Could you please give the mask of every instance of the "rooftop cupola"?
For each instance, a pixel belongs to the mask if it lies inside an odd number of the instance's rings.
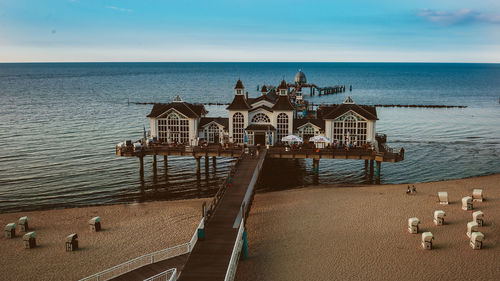
[[[178,94],[173,100],[174,103],[181,103],[184,101],[182,99]]]
[[[244,89],[244,87],[242,82],[239,78],[238,80],[235,87],[235,95],[243,95]]]
[[[299,68],[299,70],[296,74],[294,80],[295,83],[298,84],[306,84],[307,82],[307,80],[305,75]]]
[[[355,104],[355,103],[351,97],[349,96],[348,96],[343,103],[344,104]]]
[[[288,86],[285,80],[283,79],[281,82],[280,86],[278,87],[279,91],[279,95],[283,96],[288,94]]]
[[[264,85],[263,85],[261,90],[261,94],[263,95],[267,94],[268,90],[266,86]]]

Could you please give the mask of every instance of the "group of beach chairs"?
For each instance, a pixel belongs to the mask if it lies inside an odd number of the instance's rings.
[[[484,222],[484,213],[481,211],[476,211],[472,213],[472,221],[467,223],[467,230],[466,234],[469,239],[470,245],[474,250],[479,250],[483,247],[484,234],[479,231],[478,228],[483,226]],[[482,189],[473,189],[472,196],[467,196],[462,198],[462,210],[470,211],[473,210],[473,202],[483,202],[483,193]],[[431,232],[422,232],[421,245],[423,249],[431,250],[434,236]],[[436,210],[434,213],[433,221],[436,226],[444,226],[446,213],[442,210]],[[417,234],[419,230],[420,219],[413,217],[408,219],[408,231],[413,234]],[[438,192],[439,203],[443,205],[447,205],[449,204],[447,192]]]
[[[30,229],[28,222],[28,217],[24,216],[19,219],[18,224],[14,223],[8,223],[5,227],[5,237],[8,239],[12,239],[16,237],[16,228],[18,227],[20,232],[26,232],[23,236],[24,248],[27,249],[35,248],[37,246],[36,241],[36,231],[29,231]],[[78,236],[76,233],[72,233],[65,238],[66,246],[66,251],[74,251],[78,249]],[[101,230],[101,218],[98,216],[89,220],[90,230],[96,232]]]

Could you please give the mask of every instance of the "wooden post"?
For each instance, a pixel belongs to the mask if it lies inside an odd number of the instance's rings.
[[[168,156],[166,155],[164,155],[164,165],[166,171],[168,167]]]
[[[378,184],[380,181],[380,175],[381,165],[381,161],[376,161],[376,180]]]
[[[195,157],[196,161],[196,173],[200,173],[200,167],[201,157]]]
[[[140,170],[139,170],[141,178],[145,177],[144,176],[144,158],[143,160],[144,156],[142,154],[141,156],[140,154],[139,159]]]
[[[313,159],[313,163],[314,173],[317,174],[319,173],[319,159]]]
[[[216,158],[214,155],[212,158],[212,164],[215,169],[216,166]]]
[[[153,162],[152,164],[153,168],[153,172],[155,176],[157,173],[157,157],[155,153],[153,156]]]
[[[368,168],[368,160],[365,160],[364,163],[365,170],[366,169]]]

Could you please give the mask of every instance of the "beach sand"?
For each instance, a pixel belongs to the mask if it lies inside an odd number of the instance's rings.
[[[325,186],[260,194],[256,195],[247,223],[249,258],[239,262],[236,280],[433,280],[500,280],[500,174],[481,177],[439,182],[416,184],[417,195],[409,195],[405,193],[407,185],[391,185],[336,188]],[[466,223],[472,220],[472,211],[462,211],[461,198],[471,194],[473,188],[482,188],[486,201],[474,203],[474,210],[482,210],[485,214],[485,226],[478,228],[485,235],[484,250],[473,250],[469,245],[469,239],[466,235]],[[422,231],[431,231],[435,237],[433,250],[423,250],[420,245]],[[418,217],[421,221],[419,234],[410,234],[407,230],[407,220],[411,217]],[[446,212],[445,226],[433,225],[433,211],[441,209]],[[448,191],[450,205],[440,205],[437,201],[437,191]]]
[[[201,219],[201,206],[203,199],[189,200],[92,207],[16,213],[0,214],[0,225],[4,226],[11,222],[18,222],[19,217],[28,215],[30,228],[37,233],[37,247],[32,249],[24,249],[22,234],[16,229],[16,239],[6,239],[3,232],[0,241],[0,280],[77,280],[145,254],[188,242],[193,234]],[[72,233],[78,233],[80,250],[72,252],[65,252],[65,237]],[[88,225],[88,220],[95,216],[101,216],[103,230],[99,232],[91,232]]]

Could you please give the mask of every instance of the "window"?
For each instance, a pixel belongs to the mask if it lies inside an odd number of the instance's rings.
[[[236,143],[243,143],[244,137],[244,115],[238,112],[233,115],[232,121],[233,125],[233,142]]]
[[[185,144],[189,144],[189,120],[183,116],[175,112],[171,112],[166,118],[162,119],[158,119],[158,137],[161,142],[171,143],[175,142]]]
[[[266,115],[262,113],[258,113],[252,118],[251,122],[254,123],[270,123],[270,118]]]
[[[345,144],[348,140],[351,144],[355,142],[359,145],[362,145],[366,143],[367,127],[367,122],[360,117],[352,113],[347,114],[342,116],[334,121],[333,132],[333,138],[339,140],[340,142]]]
[[[316,135],[314,127],[310,125],[307,125],[303,127],[299,130],[299,136],[304,139],[305,142],[304,136],[308,137]]]
[[[287,136],[288,134],[288,128],[289,124],[288,119],[288,115],[284,113],[280,113],[277,118],[277,141],[280,142],[282,138]]]
[[[216,124],[212,123],[209,127],[205,129],[205,136],[208,142],[211,143],[219,143],[220,141],[220,132],[219,128]]]

